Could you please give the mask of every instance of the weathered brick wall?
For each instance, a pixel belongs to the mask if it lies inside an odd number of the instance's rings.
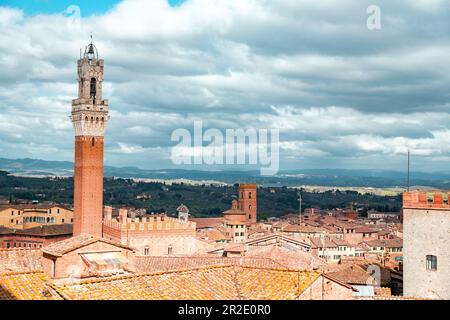
[[[353,299],[352,289],[342,285],[320,275],[313,283],[310,287],[305,290],[300,296],[300,300],[349,300]]]
[[[41,261],[42,254],[41,250],[37,249],[0,249],[0,273],[19,272],[27,272],[39,270],[42,270],[42,259]]]
[[[120,250],[124,258],[131,260],[124,268],[133,268],[133,261],[132,256],[129,250],[122,248],[120,248],[110,244],[102,242],[95,242],[95,243],[88,245],[57,258],[55,269],[55,278],[77,278],[81,276],[85,276],[89,274],[89,265],[81,258],[80,253],[87,252],[99,252],[111,250]],[[44,270],[48,275],[52,274],[51,260],[44,257]]]
[[[172,248],[170,254],[175,255],[191,255],[198,251],[196,235],[196,224],[192,222],[187,222],[177,219],[169,217],[152,217],[148,218],[138,218],[132,219],[128,218],[126,222],[120,222],[113,220],[103,221],[103,236],[109,239],[118,241],[135,249],[137,255],[145,255],[145,248],[148,248],[148,255],[155,256],[163,256],[169,254],[169,247]]]
[[[102,236],[103,195],[103,154],[104,142],[102,137],[78,136],[75,141],[75,164],[74,187],[74,236],[84,233],[100,237]],[[95,139],[93,144],[91,139]]]

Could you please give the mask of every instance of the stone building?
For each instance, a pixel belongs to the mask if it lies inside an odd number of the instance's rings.
[[[403,263],[404,295],[423,298],[450,299],[450,209],[449,198],[450,194],[439,192],[428,193],[426,192],[412,191],[403,193]]]
[[[243,243],[247,238],[247,228],[250,223],[248,217],[247,213],[242,210],[238,208],[238,201],[234,199],[232,202],[232,207],[228,210],[223,212],[224,216],[225,235],[230,238],[232,243]]]
[[[73,211],[66,206],[53,204],[22,204],[18,205],[8,205],[0,207],[0,226],[17,229],[27,229],[45,225],[66,224],[73,223]]]
[[[0,227],[0,248],[10,249],[11,248],[41,248],[52,243],[72,237],[73,231],[73,224],[54,224],[52,225],[43,225],[31,228],[23,229],[16,229]]]
[[[156,256],[179,255],[189,255],[194,253],[197,249],[196,242],[196,223],[182,219],[173,218],[162,214],[147,215],[139,218],[129,218],[128,213],[126,209],[119,209],[119,218],[112,218],[112,207],[105,207],[105,217],[103,223],[103,237],[131,247],[135,250],[137,255]]]

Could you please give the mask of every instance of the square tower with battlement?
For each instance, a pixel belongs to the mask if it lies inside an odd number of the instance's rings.
[[[85,234],[102,237],[103,188],[104,133],[109,118],[108,111],[108,101],[102,99],[102,89],[104,66],[104,60],[98,58],[97,48],[91,42],[85,49],[84,53],[78,61],[78,98],[72,101],[72,107],[71,118],[75,132],[75,158],[74,181],[74,236]]]
[[[438,299],[450,299],[450,206],[449,202],[450,193],[436,192],[425,192],[413,191],[403,193],[403,286],[404,296]]]

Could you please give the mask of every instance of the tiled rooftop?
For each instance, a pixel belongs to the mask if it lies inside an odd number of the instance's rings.
[[[40,272],[28,272],[26,273],[13,273],[0,275],[0,300],[60,300],[61,298],[46,282],[46,276]]]
[[[105,238],[100,238],[89,235],[80,235],[68,239],[53,243],[43,248],[43,252],[50,254],[54,256],[61,256],[66,253],[85,246],[98,241],[113,244],[116,246],[123,247],[127,248],[127,247],[116,242],[109,240]]]
[[[135,264],[136,272],[144,273],[145,272],[170,271],[184,269],[199,268],[209,266],[211,267],[216,266],[243,266],[259,268],[274,268],[287,267],[269,258],[253,257],[223,257],[203,256],[181,257],[161,257],[139,256],[134,258]]]
[[[0,299],[15,299],[36,300],[59,299],[96,300],[163,300],[167,299],[174,300],[183,299],[198,300],[213,299],[217,300],[246,299],[281,299],[285,300],[298,299],[301,293],[310,286],[312,282],[320,276],[319,272],[269,268],[260,268],[241,266],[213,266],[194,269],[139,274],[88,279],[74,282],[49,282],[44,274],[39,272],[17,273],[0,275]]]
[[[168,299],[172,300],[185,299],[199,300],[212,299],[220,300],[241,299],[298,299],[299,295],[321,274],[314,272],[297,271],[285,269],[271,269],[236,266],[223,266],[219,267],[205,267],[197,269],[117,277],[102,279],[84,280],[73,285],[69,284],[54,287],[57,292],[67,299],[118,299],[161,300]]]

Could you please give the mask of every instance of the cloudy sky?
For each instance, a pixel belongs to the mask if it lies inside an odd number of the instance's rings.
[[[105,162],[109,165],[148,168],[171,168],[171,133],[178,128],[192,129],[194,120],[203,120],[205,128],[231,129],[240,128],[274,128],[280,130],[280,161],[282,169],[333,168],[404,169],[407,149],[412,149],[414,171],[449,170],[450,152],[450,1],[440,0],[370,0],[303,0],[137,0],[109,1],[0,0],[0,158],[36,158],[50,160],[73,160],[73,130],[69,119],[71,100],[77,96],[76,63],[81,48],[88,44],[91,31],[100,55],[105,61],[104,98],[109,99],[111,117],[106,138]],[[381,30],[369,30],[366,23],[369,16],[366,10],[373,3],[381,8]],[[192,169],[208,169],[207,166],[193,166]]]

